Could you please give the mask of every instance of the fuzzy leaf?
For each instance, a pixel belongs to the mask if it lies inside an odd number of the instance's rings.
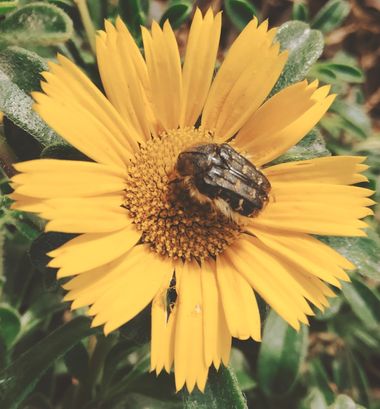
[[[289,53],[288,60],[281,75],[271,93],[272,95],[278,92],[282,89],[296,82],[303,80],[311,67],[315,63],[322,53],[324,45],[323,37],[321,32],[317,30],[312,30],[308,24],[300,21],[291,21],[283,24],[278,30],[276,35],[276,39],[280,44],[281,51],[287,49]]]
[[[17,45],[21,46],[28,45],[55,45],[67,41],[73,35],[73,23],[66,13],[61,9],[51,4],[37,2],[28,4],[7,15],[7,17],[0,25],[0,45]]]
[[[50,127],[49,128],[42,120],[32,109],[33,102],[29,94],[31,91],[40,90],[40,73],[47,68],[44,60],[34,53],[18,47],[9,47],[0,53],[0,110],[14,123],[19,127],[31,135],[43,146],[46,146],[63,141]]]
[[[296,161],[310,159],[317,157],[330,156],[331,154],[327,148],[324,140],[320,133],[317,129],[314,129],[302,139],[299,143],[295,145],[291,148],[285,153],[270,163],[272,165],[285,162]]]
[[[247,409],[246,399],[240,390],[236,377],[232,371],[228,368],[221,366],[218,371],[211,368],[204,394],[195,389],[191,394],[184,392],[184,409],[220,409],[224,408],[233,409]]]

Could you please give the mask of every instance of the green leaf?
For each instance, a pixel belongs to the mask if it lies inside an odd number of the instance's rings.
[[[302,0],[296,0],[298,1],[294,1],[292,11],[292,19],[295,20],[307,22],[309,18],[309,12],[308,5]]]
[[[367,328],[372,329],[380,328],[380,300],[378,295],[362,282],[353,278],[351,283],[343,283],[342,290],[345,297],[352,309],[354,313],[363,323]]]
[[[160,24],[162,27],[166,20],[170,20],[169,21],[173,29],[178,29],[183,23],[187,21],[190,16],[192,12],[193,8],[192,2],[190,1],[180,0],[182,1],[176,1],[171,4],[163,14],[160,20]]]
[[[359,68],[351,65],[335,63],[326,63],[324,65],[334,72],[336,76],[343,80],[347,82],[354,83],[363,83],[365,79],[363,71]]]
[[[346,395],[338,395],[337,399],[336,400],[333,405],[330,406],[329,409],[365,409],[362,405],[357,405],[352,399],[352,398]]]
[[[321,321],[327,321],[338,314],[340,310],[343,303],[343,298],[341,297],[334,297],[329,299],[329,305],[323,312],[318,310],[317,314],[316,314],[315,318]]]
[[[0,336],[5,343],[5,345],[9,348],[15,340],[20,332],[21,328],[20,318],[18,312],[11,307],[6,305],[0,305]]]
[[[329,62],[321,62],[314,65],[309,72],[308,76],[313,78],[317,78],[324,82],[329,83],[335,84],[340,82],[357,83],[363,83],[365,79],[363,71],[357,67],[351,65]]]
[[[331,387],[331,383],[323,366],[320,359],[316,358],[308,363],[308,369],[309,373],[308,380],[308,384],[315,385],[318,389],[323,395],[325,401],[329,404],[333,403],[334,397],[334,393]],[[308,407],[304,409],[309,409]]]
[[[103,29],[104,24],[104,20],[108,18],[107,13],[108,3],[102,0],[87,0],[87,4],[91,18],[92,21],[94,25],[97,29]],[[65,1],[69,3],[71,2],[67,1],[69,0],[55,0],[53,1],[58,1],[60,2]],[[72,8],[74,5],[74,3],[71,3]]]
[[[52,292],[44,292],[32,303],[29,306],[28,310],[23,314],[21,319],[22,323],[22,332],[21,336],[25,336],[29,332],[34,330],[37,326],[45,323],[48,317],[66,308],[66,304],[62,302],[61,296]]]
[[[242,352],[236,348],[232,348],[231,353],[230,365],[238,381],[241,390],[246,391],[254,388],[257,384],[250,373],[250,369],[247,360]]]
[[[327,148],[324,140],[320,133],[317,129],[314,129],[308,134],[296,145],[291,148],[285,153],[272,162],[271,161],[271,165],[286,162],[303,160],[310,159],[317,157],[322,157],[331,155]]]
[[[53,363],[56,360],[68,351],[82,339],[92,334],[95,330],[90,327],[90,319],[86,317],[76,317],[71,321],[63,325],[48,335],[24,353],[9,366],[0,373],[0,407],[9,409],[13,409],[17,408],[20,402],[31,392],[38,381],[44,373]]]
[[[0,3],[0,16],[5,14],[17,8],[19,2],[17,1],[19,0],[1,0]]]
[[[214,368],[210,368],[208,380],[204,393],[195,390],[190,394],[183,392],[184,405],[184,409],[247,409],[247,406],[245,398],[240,389],[236,377],[228,367],[221,366],[217,372]]]
[[[361,275],[380,280],[380,239],[377,233],[370,229],[367,232],[368,237],[320,237],[318,238],[332,247],[348,259],[354,264]]]
[[[333,368],[334,382],[340,391],[349,391],[352,397],[359,402],[367,406],[369,403],[369,388],[367,376],[361,364],[352,352],[352,351],[346,348],[341,353],[333,362]]]
[[[29,240],[35,239],[39,234],[39,228],[33,221],[34,216],[20,211],[10,209],[11,201],[8,196],[0,196],[0,210],[2,217],[0,221],[0,227],[3,227],[5,225],[10,225],[17,229],[23,236]]]
[[[0,110],[14,123],[25,131],[32,135],[42,146],[46,146],[60,142],[62,143],[62,139],[49,127],[40,118],[32,109],[33,102],[29,94],[32,90],[40,90],[40,73],[47,68],[45,62],[36,54],[18,47],[10,47],[0,53]]]
[[[71,375],[77,379],[81,382],[85,383],[89,377],[89,356],[87,351],[83,344],[84,343],[79,342],[70,350],[64,355],[64,361]]]
[[[258,14],[252,2],[247,0],[224,0],[224,4],[226,13],[229,18],[234,25],[238,30],[242,30],[252,19],[252,18]]]
[[[17,45],[21,46],[30,45],[43,45],[45,46],[58,44],[67,41],[73,35],[73,23],[66,13],[61,9],[51,4],[38,2],[28,4],[8,14],[6,19],[0,23],[0,45]]]
[[[9,118],[5,117],[3,122],[5,139],[7,143],[11,148],[16,155],[18,160],[30,160],[40,156],[42,150],[42,146],[40,142],[39,142],[28,133],[8,119]]]
[[[267,319],[264,327],[262,344],[259,351],[257,373],[260,387],[268,397],[275,396],[284,395],[290,391],[296,383],[300,370],[301,366],[305,359],[308,342],[308,328],[303,324],[298,332],[293,329],[281,318],[272,310]]]
[[[344,20],[350,12],[350,5],[347,1],[343,0],[330,0],[322,7],[315,17],[312,22],[312,27],[321,31],[326,34],[342,24]]]
[[[48,268],[47,263],[52,259],[46,254],[49,252],[56,249],[61,246],[68,241],[77,235],[72,234],[55,232],[46,232],[39,235],[33,242],[31,246],[29,255],[32,263],[38,270],[43,271]]]
[[[288,50],[289,54],[288,60],[280,77],[270,94],[273,95],[282,89],[294,83],[304,79],[309,70],[322,53],[324,45],[323,37],[320,31],[316,30],[311,30],[309,25],[300,21],[291,21],[283,24],[278,30],[276,36],[276,40],[280,42],[280,46],[281,50]]]
[[[336,113],[340,116],[343,121],[343,125],[346,131],[361,139],[367,138],[371,132],[371,124],[369,116],[366,113],[363,106],[353,103],[349,103],[345,101],[340,100],[336,100],[333,104],[330,109],[331,111]]]
[[[41,158],[64,159],[69,160],[92,161],[87,156],[72,146],[64,143],[61,143],[48,146],[41,152]]]

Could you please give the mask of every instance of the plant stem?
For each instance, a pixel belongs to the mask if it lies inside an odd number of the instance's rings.
[[[74,0],[77,5],[86,34],[88,40],[92,51],[95,55],[96,50],[95,41],[96,32],[87,6],[87,0]]]

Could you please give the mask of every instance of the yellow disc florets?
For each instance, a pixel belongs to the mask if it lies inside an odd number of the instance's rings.
[[[174,258],[194,259],[202,260],[208,257],[213,257],[222,252],[224,248],[233,242],[240,233],[240,227],[236,223],[215,210],[208,204],[202,204],[192,198],[186,188],[181,184],[172,179],[178,155],[183,151],[191,146],[212,142],[212,135],[208,132],[201,129],[186,128],[170,131],[152,139],[144,145],[136,155],[129,168],[126,185],[124,205],[138,230],[142,231],[142,241],[150,245],[155,252]]]

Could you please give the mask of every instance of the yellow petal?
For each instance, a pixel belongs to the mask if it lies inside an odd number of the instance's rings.
[[[131,134],[136,141],[142,141],[150,137],[149,122],[146,108],[148,99],[143,88],[147,86],[148,78],[146,65],[137,46],[124,23],[119,17],[117,20],[117,30],[111,23],[106,20],[105,27],[105,32],[98,36],[96,40],[98,65],[103,84],[108,98],[129,126]],[[142,79],[145,85],[141,84]]]
[[[63,285],[63,288],[69,291],[64,300],[73,301],[72,308],[74,309],[79,308],[93,304],[97,300],[104,295],[107,289],[116,283],[116,285],[125,274],[126,270],[131,265],[141,260],[141,248],[132,248],[132,249],[117,259],[111,262],[91,270],[82,273],[69,281]]]
[[[137,146],[137,144],[130,135],[127,125],[122,118],[107,99],[81,71],[71,62],[63,56],[58,56],[59,64],[49,63],[50,72],[42,73],[46,81],[41,83],[42,88],[48,95],[37,93],[32,94],[37,103],[34,108],[47,123],[69,142],[91,158],[102,163],[123,165]]]
[[[287,58],[287,52],[279,54],[279,44],[271,45],[275,32],[274,30],[267,31],[267,21],[257,27],[257,21],[255,17],[246,27],[232,45],[211,87],[204,109],[202,117],[202,126],[206,129],[213,130],[218,141],[225,141],[237,132],[262,103],[276,82],[283,68]]]
[[[231,264],[223,255],[217,258],[217,279],[224,311],[229,331],[233,337],[241,339],[247,339],[251,337],[257,341],[261,339],[260,330],[260,317],[256,299],[251,287],[244,278],[236,270]]]
[[[325,157],[293,162],[289,162],[265,168],[263,171],[268,178],[273,182],[302,182],[340,184],[347,185],[367,181],[366,177],[359,174],[366,169],[366,165],[360,164],[367,158],[358,156],[334,156],[332,157]]]
[[[305,81],[293,85],[281,91],[266,102],[250,118],[238,134],[234,143],[242,150],[247,151],[251,159],[258,167],[269,162],[279,156],[299,141],[313,128],[326,112],[334,100],[335,95],[326,96],[330,88],[328,85],[315,90],[316,82],[309,85]]]
[[[231,336],[228,330],[216,280],[215,262],[205,261],[202,265],[201,279],[203,303],[204,317],[203,323],[205,364],[208,368],[212,362],[217,370],[222,360],[226,364],[229,359],[229,353],[231,346]]]
[[[75,174],[84,172],[90,174],[95,174],[97,176],[101,174],[108,174],[121,177],[125,177],[125,170],[116,167],[111,165],[105,165],[92,162],[69,160],[47,159],[40,159],[36,160],[31,160],[13,164],[13,166],[18,172],[33,173],[53,172],[57,174],[62,173],[60,172]]]
[[[44,199],[68,197],[82,197],[95,196],[110,193],[122,193],[125,188],[124,172],[109,166],[90,162],[47,159],[41,159],[14,164],[17,171],[24,172],[16,175],[11,179],[15,186],[16,193],[21,195]]]
[[[160,123],[160,127],[165,130],[174,129],[178,127],[181,105],[182,81],[181,65],[177,43],[173,32],[168,22],[165,22],[163,31],[156,22],[152,22],[151,34],[146,28],[142,27],[142,35],[144,46],[145,56],[151,88],[151,94],[153,109],[156,117]]]
[[[374,202],[366,197],[374,193],[370,190],[358,187],[318,183],[279,182],[272,184],[271,199],[265,209],[255,218],[251,220],[252,226],[277,228],[283,230],[313,234],[347,236],[365,236],[365,232],[360,231],[368,225],[359,219],[373,213],[371,209],[366,208]]]
[[[192,263],[185,263],[181,273],[180,283],[177,290],[178,294],[177,303],[178,307],[175,334],[174,366],[176,387],[177,390],[181,389],[185,383],[189,392],[191,392],[196,383],[200,390],[204,390],[207,377],[208,369],[204,359],[203,326],[203,315],[204,317],[201,283],[201,270],[197,263]]]
[[[199,8],[195,13],[189,34],[186,50],[186,54],[183,69],[183,98],[180,119],[180,127],[193,126],[198,118],[203,108],[212,79],[215,67],[215,62],[218,49],[221,27],[221,12],[214,17],[212,10],[210,8],[203,19]]]
[[[61,212],[59,215],[55,215],[54,219],[48,222],[45,228],[45,231],[50,231],[70,233],[99,233],[112,232],[123,228],[130,224],[129,217],[125,214],[104,211],[100,213],[98,210],[92,211],[92,209],[74,209],[70,211]],[[48,218],[49,214],[42,213],[40,216]]]
[[[253,234],[261,241],[271,249],[273,253],[279,253],[287,259],[303,267],[306,271],[331,284],[340,287],[339,280],[349,281],[348,276],[342,268],[353,269],[355,266],[339,254],[317,239],[305,234],[297,233],[282,232],[274,229],[264,229],[251,227],[248,231]]]
[[[248,239],[241,238],[237,243],[226,250],[223,255],[228,261],[234,265],[237,270],[263,298],[281,316],[292,326],[297,330],[299,327],[299,322],[307,323],[306,314],[313,315],[312,311],[302,295],[302,290],[299,285],[287,272],[283,267],[261,243],[256,238]]]
[[[137,243],[142,234],[136,230],[133,226],[129,226],[121,230],[108,234],[84,234],[69,241],[59,248],[49,253],[49,256],[54,257],[48,264],[51,267],[60,268],[59,273],[59,278],[65,277],[81,273],[108,263],[118,258],[129,250]]]
[[[162,258],[145,246],[141,245],[133,248],[130,253],[135,253],[130,262],[128,256],[124,267],[124,271],[122,275],[118,274],[116,279],[105,289],[103,294],[95,301],[89,311],[90,315],[96,315],[93,322],[93,326],[105,324],[104,332],[107,334],[124,324],[134,317],[150,303],[165,282],[169,280],[172,274],[172,266],[170,261]]]

